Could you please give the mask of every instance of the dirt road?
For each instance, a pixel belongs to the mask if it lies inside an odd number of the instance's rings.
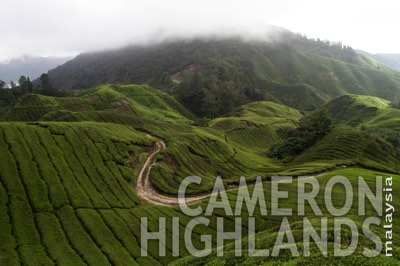
[[[167,147],[162,140],[157,140],[156,145],[156,149],[149,157],[146,161],[141,170],[137,178],[137,187],[136,185],[137,194],[142,198],[151,203],[158,205],[171,207],[179,205],[178,198],[166,196],[159,193],[154,189],[149,179],[149,176],[151,169],[155,162],[155,158],[157,154]],[[187,205],[191,205],[211,196],[211,192],[210,194],[200,195],[201,196],[186,197],[185,200]]]
[[[137,178],[137,182],[136,189],[138,196],[151,203],[157,205],[171,207],[178,206],[179,204],[178,198],[174,197],[166,196],[159,193],[154,189],[149,179],[151,169],[155,162],[155,158],[157,154],[166,148],[166,144],[161,140],[158,139],[156,142],[156,147],[155,151],[151,153],[149,157],[145,162]],[[185,197],[186,204],[189,205],[195,204],[211,196],[212,193],[202,195],[189,197]],[[328,173],[331,171],[327,171],[318,174],[300,177],[293,180],[298,180],[308,178],[317,177]],[[237,187],[235,188],[227,189],[226,191],[237,189]]]

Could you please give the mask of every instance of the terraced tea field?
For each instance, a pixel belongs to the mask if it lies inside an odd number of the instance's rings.
[[[115,208],[129,215],[129,210],[140,203],[132,188],[127,185],[127,179],[133,178],[137,175],[131,168],[124,166],[129,154],[142,153],[153,140],[123,126],[82,123],[71,126],[63,124],[39,124],[3,123],[1,127],[0,149],[1,155],[0,169],[2,197],[2,262],[19,263],[32,265],[58,263],[82,264],[86,262],[129,261],[133,262],[131,256],[115,238],[110,238],[113,234],[111,229],[96,232],[96,226],[107,226],[101,220],[102,213],[110,213],[115,220],[118,215],[111,210]],[[101,246],[112,257],[108,258],[94,242],[108,239]]]
[[[188,187],[187,193],[193,200],[194,207],[207,208],[208,196],[212,189],[217,175],[221,175],[224,185],[229,188],[228,197],[231,206],[235,207],[240,176],[245,176],[248,184],[253,184],[256,176],[262,176],[267,209],[271,212],[270,181],[271,175],[317,175],[322,191],[331,175],[348,176],[355,188],[360,174],[373,188],[375,175],[399,179],[398,158],[395,148],[386,141],[359,129],[337,126],[324,138],[290,162],[283,162],[267,156],[269,148],[273,144],[280,141],[284,132],[295,127],[302,114],[293,109],[270,102],[257,102],[242,106],[230,117],[222,117],[209,121],[207,125],[197,126],[189,113],[172,98],[161,92],[142,86],[108,86],[101,87],[67,98],[62,98],[28,95],[9,108],[2,118],[12,120],[22,120],[26,122],[0,122],[0,247],[0,265],[164,265],[169,263],[198,265],[209,264],[246,264],[250,265],[292,263],[322,264],[324,257],[320,255],[295,259],[288,257],[256,259],[246,255],[239,259],[232,256],[233,244],[226,241],[226,257],[216,257],[214,252],[206,258],[185,257],[191,254],[185,247],[183,233],[192,218],[186,215],[177,207],[154,205],[145,200],[136,185],[140,177],[150,182],[155,194],[166,198],[176,198],[178,186],[186,176],[195,175],[202,177],[202,184]],[[192,236],[193,245],[200,249],[204,246],[201,236],[211,235],[213,248],[217,243],[217,218],[223,218],[226,231],[235,230],[235,216],[227,215],[223,209],[215,209],[208,226],[195,226]],[[262,215],[255,207],[256,244],[261,248],[271,248],[283,217]],[[159,217],[166,218],[166,256],[159,256],[159,244],[155,241],[149,241],[149,256],[141,256],[141,217],[147,217],[150,231],[159,231]],[[297,190],[299,181],[282,186],[292,196],[282,202],[283,207],[297,208]],[[339,263],[348,264],[356,261],[368,264],[381,264],[382,255],[366,261],[357,249],[355,256],[341,259]],[[293,215],[289,221],[300,249],[302,245],[300,230],[301,215]],[[172,238],[177,233],[172,229],[173,217],[179,218],[179,255],[175,256]],[[335,204],[343,204],[343,188],[339,187],[332,194]],[[319,217],[306,208],[306,215],[316,228],[320,228]],[[325,217],[332,218],[324,207],[324,195],[321,191],[316,198]],[[353,209],[349,215],[361,229],[363,219]],[[243,245],[246,245],[248,225],[243,223]],[[246,209],[237,216],[247,219],[249,215]],[[399,257],[384,262],[398,265]],[[382,237],[383,231],[376,227],[373,231]],[[371,246],[364,237],[360,242],[365,246]],[[399,182],[394,182],[393,189],[399,190]],[[366,213],[374,213],[370,205]],[[396,234],[394,242],[398,243],[400,239]],[[329,247],[334,236],[329,236]],[[396,223],[393,231],[400,230]],[[329,254],[328,261],[335,262]],[[394,208],[400,208],[396,200]],[[346,233],[344,241],[350,241]],[[398,212],[393,219],[399,219]]]
[[[358,177],[362,176],[370,188],[374,191],[376,182],[375,177],[380,175],[384,179],[391,176],[396,180],[400,176],[357,168],[350,168],[346,169],[336,170],[317,177],[320,188],[315,200],[321,210],[321,216],[316,216],[312,208],[308,205],[304,207],[304,215],[298,215],[298,187],[302,180],[288,184],[282,183],[282,191],[288,191],[289,198],[281,200],[280,208],[291,208],[294,214],[289,219],[289,225],[281,227],[282,216],[271,216],[271,198],[266,192],[265,199],[269,217],[259,215],[258,211],[259,205],[256,205],[254,216],[257,233],[253,236],[245,235],[241,242],[242,256],[235,256],[235,243],[230,243],[224,246],[224,256],[218,256],[215,248],[209,256],[202,257],[189,256],[175,261],[170,265],[302,265],[399,265],[400,255],[399,256],[400,247],[395,244],[394,257],[387,257],[383,254],[373,257],[367,257],[362,254],[365,247],[373,249],[376,245],[362,233],[363,221],[369,217],[377,216],[375,210],[370,205],[366,207],[365,215],[358,215],[358,193],[364,189],[358,190]],[[345,217],[334,218],[326,208],[326,193],[325,189],[329,180],[334,176],[343,176],[349,179],[353,188],[353,206],[345,216],[355,222],[358,232],[358,245],[352,255],[343,257],[333,256],[334,242],[334,219],[340,219]],[[309,256],[305,255],[304,231],[310,231],[311,225],[319,235],[326,227],[327,237],[327,256],[322,255],[320,248],[315,242],[309,241]],[[289,248],[293,248],[293,244],[286,244],[288,240],[286,236],[278,256],[271,256],[276,244],[278,234],[284,232],[293,236],[297,252],[301,256],[294,256]],[[335,187],[330,198],[335,206],[343,206],[345,201],[344,187]],[[343,226],[341,238],[344,247],[348,246],[352,240],[352,235],[349,227]],[[372,231],[385,241],[386,230],[382,225],[386,223],[383,217],[380,226],[372,226]],[[393,243],[397,243],[400,239],[397,233],[400,229],[399,224],[393,223]],[[235,209],[237,191],[232,191],[227,194],[231,205]],[[261,253],[257,256],[251,255],[248,251],[249,242],[254,243],[256,250]],[[263,190],[269,192],[272,184],[264,181]],[[392,188],[395,192],[400,188],[399,182],[395,182]],[[265,250],[269,250],[269,256],[259,255]],[[395,213],[393,219],[396,220],[400,218],[399,214]],[[200,206],[206,208],[208,203],[204,202]],[[399,206],[399,202],[394,201],[394,206]],[[325,218],[326,225],[321,225]],[[247,216],[242,213],[242,218]],[[383,250],[386,244],[383,242]],[[304,217],[308,219],[304,222]]]

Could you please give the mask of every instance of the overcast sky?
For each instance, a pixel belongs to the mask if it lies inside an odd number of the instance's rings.
[[[210,34],[246,33],[254,36],[265,32],[268,24],[280,26],[295,32],[303,33],[310,37],[339,41],[352,47],[374,53],[400,53],[400,5],[398,0],[363,1],[339,0],[324,1],[320,0],[279,0],[274,1],[266,0],[148,0],[0,0],[0,62],[23,54],[42,55],[72,55],[80,52],[113,48],[135,43],[141,43],[173,36],[191,36],[195,34]]]

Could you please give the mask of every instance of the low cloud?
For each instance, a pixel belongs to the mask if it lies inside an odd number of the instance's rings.
[[[141,44],[168,39],[174,37],[220,36],[241,35],[247,38],[271,38],[276,31],[268,25],[279,25],[297,32],[306,33],[312,37],[318,37],[338,41],[370,51],[393,52],[392,47],[400,47],[398,37],[393,34],[382,36],[398,24],[392,25],[398,16],[390,16],[391,12],[398,10],[396,1],[390,1],[389,7],[378,14],[379,8],[365,3],[363,5],[346,3],[342,0],[321,3],[316,0],[297,1],[291,0],[276,1],[248,0],[229,1],[225,0],[216,1],[206,0],[202,1],[174,0],[167,1],[157,0],[140,1],[136,0],[37,0],[3,0],[0,11],[0,31],[2,40],[0,44],[0,61],[25,54],[44,55],[69,55],[81,52],[107,49],[125,46],[129,44]],[[366,24],[372,17],[377,18],[374,25]],[[382,0],[382,7],[386,7],[385,0]],[[380,40],[373,39],[374,33]]]

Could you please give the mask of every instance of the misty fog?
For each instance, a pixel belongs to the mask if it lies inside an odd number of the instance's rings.
[[[47,56],[69,56],[84,52],[123,47],[130,44],[145,44],[176,38],[183,38],[203,36],[222,36],[240,35],[246,38],[262,38],[271,39],[275,34],[275,28],[268,25],[275,25],[316,38],[340,41],[355,48],[373,52],[399,52],[400,42],[398,35],[392,33],[397,32],[399,3],[389,0],[380,1],[378,6],[372,1],[357,2],[335,1],[323,2],[315,0],[299,1],[290,0],[280,1],[243,0],[235,1],[185,1],[181,0],[163,1],[159,0],[141,1],[118,0],[110,1],[102,0],[98,1],[60,0],[56,1],[46,0],[31,1],[25,0],[2,0],[0,12],[0,33],[2,37],[0,44],[0,61],[18,57],[24,54]]]

